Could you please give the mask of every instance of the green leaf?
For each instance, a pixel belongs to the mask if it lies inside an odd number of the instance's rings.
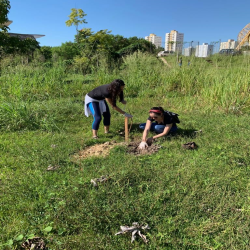
[[[11,238],[7,243],[6,245],[10,246],[13,245],[13,240]]]
[[[47,233],[51,231],[53,229],[51,228],[53,227],[50,226],[46,227],[43,231],[47,232]]]
[[[36,236],[33,234],[31,234],[27,236],[27,239],[32,239]]]
[[[58,235],[62,235],[66,230],[65,228],[59,228],[58,233]]]
[[[18,236],[15,238],[15,241],[21,241],[24,237],[22,234]]]

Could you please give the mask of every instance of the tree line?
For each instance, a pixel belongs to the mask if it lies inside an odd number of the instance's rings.
[[[33,53],[33,51],[39,48],[39,44],[36,40],[28,38],[24,40],[23,40],[18,37],[13,37],[8,35],[8,32],[9,28],[6,24],[7,21],[8,23],[8,14],[11,7],[10,5],[10,1],[8,0],[0,0],[0,31],[1,29],[0,36],[0,59],[7,55],[18,55],[16,54],[23,55],[29,55]]]
[[[65,61],[68,66],[73,65],[82,73],[86,73],[99,66],[101,62],[105,61],[106,65],[111,68],[114,63],[119,64],[122,58],[137,51],[152,53],[156,53],[157,51],[156,46],[142,38],[134,37],[126,38],[121,35],[113,35],[110,30],[105,29],[95,32],[90,28],[78,29],[79,25],[83,23],[87,23],[85,19],[86,15],[82,9],[77,9],[73,8],[65,25],[70,26],[74,25],[76,29],[75,41],[62,43],[61,46],[54,47],[46,46],[39,46],[39,43],[35,40],[29,38],[22,40],[17,37],[12,37],[8,35],[8,27],[3,25],[4,23],[8,21],[8,14],[11,6],[9,0],[0,0],[0,23],[2,24],[0,27],[0,54],[1,58],[11,55],[17,56],[15,55],[28,56],[31,62],[34,58],[43,62]]]

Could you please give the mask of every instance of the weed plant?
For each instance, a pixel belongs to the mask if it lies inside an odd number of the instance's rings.
[[[0,80],[1,85],[0,96],[0,151],[0,249],[21,249],[22,242],[35,236],[42,237],[49,249],[218,249],[249,249],[249,158],[249,87],[249,59],[241,57],[211,57],[211,63],[202,58],[191,58],[191,65],[187,66],[183,57],[183,65],[180,69],[174,56],[166,58],[172,68],[167,67],[160,59],[140,53],[124,58],[123,66],[108,73],[105,68],[95,69],[95,74],[83,76],[66,71],[63,64],[51,67],[32,65],[21,66],[15,65],[2,70]],[[115,140],[119,142],[125,140],[116,132],[124,127],[124,117],[112,111],[111,134],[105,135],[100,127],[99,141],[91,139],[91,127],[92,119],[84,117],[83,102],[85,94],[96,86],[110,82],[117,77],[125,80],[125,96],[128,102],[126,109],[134,115],[132,128],[130,134],[130,140],[139,140],[142,134],[138,127],[138,123],[147,121],[149,107],[158,105],[178,113],[181,121],[177,135],[164,138],[157,141],[162,147],[157,154],[140,156],[128,155],[124,146],[118,146],[112,149],[109,156],[104,158],[92,157],[78,162],[72,161],[72,155],[88,146]],[[134,243],[130,243],[130,235],[115,235],[121,225],[130,225],[136,221],[140,223],[148,223],[151,228],[146,234],[149,242],[146,246],[139,237]],[[112,176],[110,180],[96,188],[91,185],[90,180],[108,174]],[[199,146],[198,150],[192,151],[182,149],[181,144],[194,140]],[[54,171],[46,171],[49,165],[59,167]]]

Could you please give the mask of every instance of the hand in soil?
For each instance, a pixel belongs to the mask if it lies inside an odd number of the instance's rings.
[[[145,149],[149,146],[148,145],[146,142],[142,141],[139,145],[139,149]]]

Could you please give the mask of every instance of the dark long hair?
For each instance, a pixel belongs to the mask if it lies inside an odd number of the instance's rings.
[[[119,95],[120,95],[120,101],[123,101],[123,91],[121,91],[121,87],[125,85],[124,81],[120,79],[115,79],[115,80],[111,82],[109,87],[108,90],[111,94],[111,98],[113,106],[116,107],[116,101]]]
[[[164,109],[161,107],[152,107],[149,112],[150,113],[159,114],[157,115],[162,115],[164,113]],[[157,111],[161,111],[159,112],[154,112],[154,110]]]

